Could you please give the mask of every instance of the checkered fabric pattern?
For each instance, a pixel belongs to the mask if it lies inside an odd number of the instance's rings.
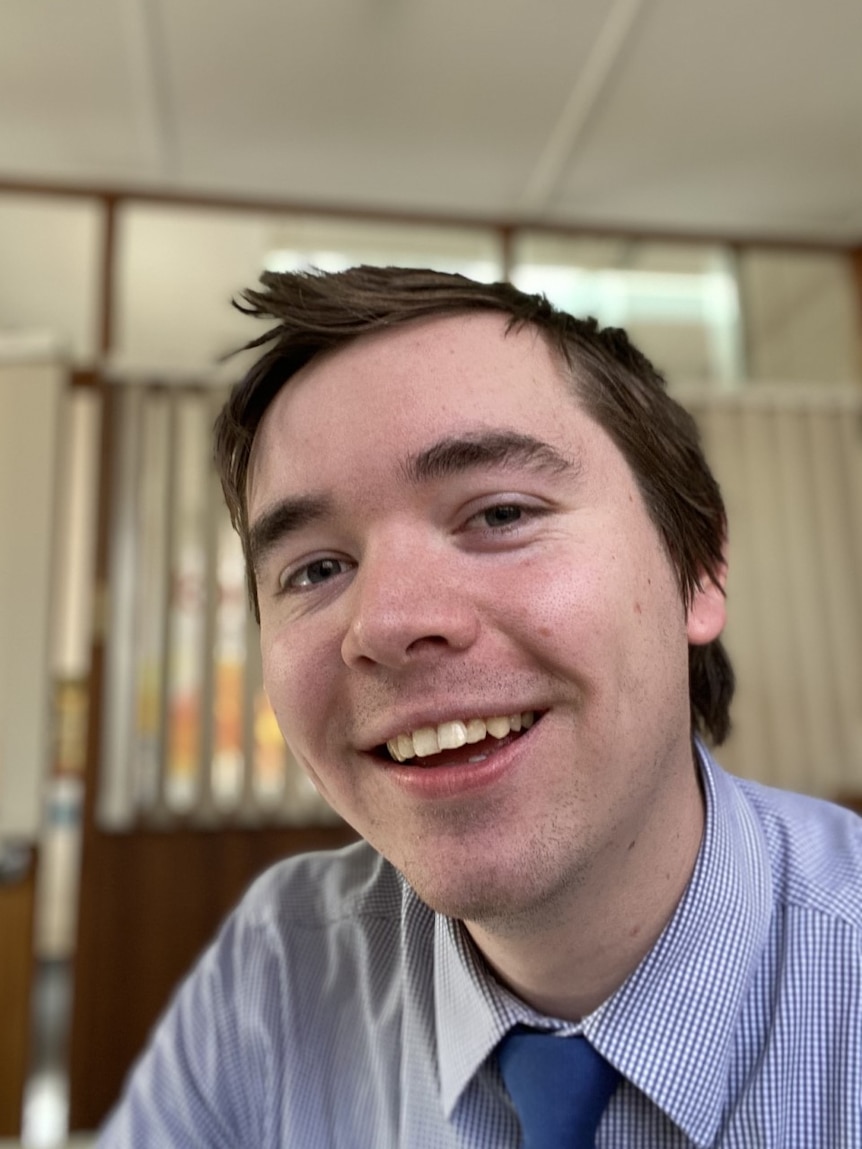
[[[491,1052],[516,1023],[584,1035],[623,1076],[598,1129],[598,1149],[858,1149],[862,1144],[862,819],[837,807],[730,778],[700,749],[707,813],[705,834],[693,877],[675,915],[650,953],[614,995],[577,1025],[539,1016],[493,980],[459,923],[432,914],[395,871],[364,843],[336,853],[289,859],[257,882],[174,1000],[98,1142],[100,1149],[227,1147],[314,1149],[517,1149],[520,1130]]]

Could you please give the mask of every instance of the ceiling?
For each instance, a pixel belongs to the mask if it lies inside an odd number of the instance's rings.
[[[531,221],[648,232],[862,243],[862,0],[442,0],[3,0],[0,10],[0,181],[127,188],[514,222]]]

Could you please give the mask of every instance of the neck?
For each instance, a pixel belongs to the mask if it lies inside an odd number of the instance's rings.
[[[674,809],[674,817],[659,825],[622,856],[596,858],[592,873],[542,906],[516,918],[463,923],[495,977],[529,1005],[544,1015],[577,1021],[593,1011],[618,989],[653,947],[678,906],[694,870],[703,833],[704,809],[699,787],[695,785],[682,811]]]

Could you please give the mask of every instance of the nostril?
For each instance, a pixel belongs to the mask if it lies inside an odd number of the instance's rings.
[[[433,648],[438,647],[455,646],[457,645],[442,635],[428,635],[416,639],[409,644],[406,649],[408,654],[421,652],[429,646]]]

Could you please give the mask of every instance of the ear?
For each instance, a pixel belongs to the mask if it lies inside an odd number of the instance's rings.
[[[717,574],[716,582],[704,573],[699,581],[687,614],[687,636],[690,645],[705,645],[717,638],[724,628],[726,620],[726,604],[725,591],[727,572],[727,563],[723,562]]]

